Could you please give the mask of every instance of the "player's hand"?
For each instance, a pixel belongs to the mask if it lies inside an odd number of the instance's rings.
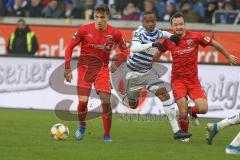
[[[152,47],[154,47],[158,48],[158,50],[162,51],[163,49],[163,45],[159,42],[154,42],[156,43],[152,43]]]
[[[70,68],[69,69],[65,69],[64,73],[64,77],[66,80],[66,81],[70,83],[72,79],[72,72]]]
[[[117,68],[116,64],[112,64],[110,68],[110,72],[113,73],[117,70],[118,66]]]
[[[233,55],[230,54],[228,57],[228,61],[229,61],[231,65],[236,64],[240,63],[239,62],[238,58]]]
[[[170,40],[176,44],[174,45],[178,45],[180,40],[180,37],[177,35],[171,35]]]

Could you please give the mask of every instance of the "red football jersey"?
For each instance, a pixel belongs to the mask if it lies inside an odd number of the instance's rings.
[[[89,59],[85,57],[88,57],[83,55],[89,55],[92,57],[96,57],[96,59],[100,59],[100,60],[103,66],[108,66],[111,51],[113,47],[118,46],[121,51],[122,54],[128,55],[128,51],[126,45],[126,44],[123,39],[121,32],[117,29],[109,25],[108,24],[106,30],[102,31],[97,30],[95,27],[95,22],[89,24],[81,26],[78,30],[73,36],[71,41],[67,47],[66,51],[65,52],[65,68],[69,68],[70,66],[70,61],[72,56],[72,52],[75,46],[81,44],[81,51],[79,59],[79,62],[85,61],[85,65],[90,63],[93,65],[97,66],[102,65],[100,64],[95,64],[99,62],[99,61],[92,62],[91,58]]]
[[[167,39],[163,42],[164,47],[165,51],[170,50],[172,55],[173,60],[172,65],[172,79],[177,78],[185,77],[188,78],[196,78],[198,75],[197,61],[198,59],[198,48],[199,44],[204,47],[209,45],[213,42],[211,38],[200,33],[194,32],[186,32],[186,35],[180,39],[179,45],[175,45],[171,40]]]

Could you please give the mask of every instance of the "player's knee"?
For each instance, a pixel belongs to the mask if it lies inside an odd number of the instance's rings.
[[[179,117],[187,117],[188,115],[188,110],[184,108],[179,108]]]
[[[87,103],[89,98],[88,96],[78,96],[79,100],[79,101]]]
[[[206,114],[208,110],[208,106],[206,105],[199,107],[199,110],[200,114]]]
[[[99,94],[100,99],[102,103],[110,103],[110,93],[102,92],[97,93]]]
[[[155,93],[155,94],[158,98],[159,96],[159,98],[162,102],[167,100],[171,97],[170,96],[167,91],[166,88],[162,88],[158,89]]]

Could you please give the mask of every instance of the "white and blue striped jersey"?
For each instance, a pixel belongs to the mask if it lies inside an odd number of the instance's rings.
[[[145,73],[149,71],[151,69],[152,65],[152,61],[154,56],[158,50],[157,48],[153,48],[151,44],[158,41],[158,39],[163,39],[170,38],[170,37],[172,34],[168,32],[164,31],[159,30],[161,29],[155,28],[153,32],[149,32],[142,26],[141,25],[138,29],[133,32],[133,36],[131,44],[132,45],[130,51],[130,56],[127,61],[127,67],[133,71],[141,73]],[[141,48],[143,49],[134,49],[132,48],[138,48],[136,47]]]

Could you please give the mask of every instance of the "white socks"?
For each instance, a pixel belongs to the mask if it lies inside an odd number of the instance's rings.
[[[236,114],[236,115],[226,118],[216,124],[219,126],[219,129],[222,129],[229,126],[240,123],[240,113]]]
[[[175,108],[175,103],[173,99],[171,98],[166,101],[162,102],[163,105],[163,109],[168,118],[169,121],[173,131],[173,133],[175,133],[180,130],[179,126],[178,125],[177,119],[177,115],[176,111],[177,112]]]

